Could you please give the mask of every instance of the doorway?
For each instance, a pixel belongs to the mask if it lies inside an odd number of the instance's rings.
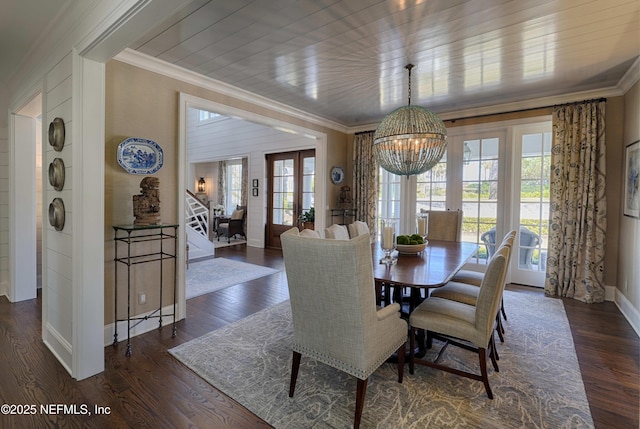
[[[281,248],[280,235],[287,230],[297,225],[300,216],[314,206],[315,184],[315,149],[272,154],[267,154],[267,175],[268,179],[267,202],[267,226],[266,247],[273,248]]]
[[[42,113],[42,94],[38,93],[15,113],[11,114],[11,130],[15,144],[11,147],[13,170],[11,175],[13,182],[11,188],[10,209],[14,211],[10,217],[10,289],[8,293],[10,301],[15,302],[36,298],[37,288],[41,286],[42,266]]]

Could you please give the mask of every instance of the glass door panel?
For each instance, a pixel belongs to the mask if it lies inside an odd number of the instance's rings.
[[[516,134],[516,140],[518,144],[518,156],[514,158],[515,169],[514,179],[517,185],[514,189],[514,198],[517,224],[515,229],[520,230],[516,240],[517,246],[511,257],[512,282],[534,286],[543,287],[545,278],[548,238],[550,181],[551,137],[550,127],[546,126],[538,130],[527,128]]]

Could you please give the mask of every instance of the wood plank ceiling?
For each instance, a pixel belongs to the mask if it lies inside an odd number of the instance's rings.
[[[188,7],[150,31],[131,48],[173,64],[349,127],[375,123],[391,110],[407,103],[407,73],[403,66],[410,62],[416,65],[412,77],[412,102],[440,113],[565,94],[615,87],[640,54],[640,1],[636,0],[345,0],[249,0],[215,1],[195,0]]]

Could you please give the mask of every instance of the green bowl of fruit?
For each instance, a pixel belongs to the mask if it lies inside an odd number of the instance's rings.
[[[417,234],[410,235],[397,235],[397,249],[399,253],[406,254],[416,254],[420,252],[424,251],[427,245],[427,241],[421,236]]]

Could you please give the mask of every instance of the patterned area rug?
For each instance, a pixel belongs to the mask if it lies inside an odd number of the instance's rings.
[[[223,258],[216,258],[197,262],[191,262],[186,272],[186,298],[188,299],[258,278],[279,272],[274,269],[244,262]]]
[[[361,428],[442,428],[447,427],[502,428],[589,428],[593,425],[567,320],[561,300],[507,290],[504,298],[507,315],[505,343],[498,343],[500,372],[494,372],[489,364],[489,374],[494,400],[487,399],[482,383],[421,366],[411,375],[406,367],[403,384],[398,384],[395,364],[383,364],[369,379]],[[309,428],[351,428],[353,419],[356,382],[354,378],[303,356],[294,397],[287,397],[290,372],[292,327],[289,303],[287,301],[170,350],[171,354],[213,385],[278,429]],[[442,358],[443,363],[477,370],[477,355],[455,347],[449,347]]]

